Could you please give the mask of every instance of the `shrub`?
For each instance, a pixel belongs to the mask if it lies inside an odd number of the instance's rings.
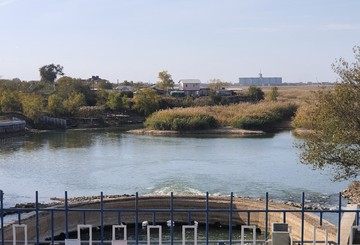
[[[149,128],[161,130],[185,130],[200,129],[215,128],[221,125],[224,126],[231,126],[244,129],[266,129],[281,121],[290,119],[294,114],[297,108],[295,104],[280,102],[262,102],[264,103],[253,104],[247,103],[224,106],[209,106],[186,108],[180,108],[158,111],[147,118],[145,126]]]
[[[145,123],[145,127],[160,130],[174,130],[178,131],[191,130],[198,130],[215,128],[219,125],[216,119],[212,116],[204,114],[199,114],[191,112],[184,110],[175,109],[173,110],[162,110],[155,113],[148,117]]]

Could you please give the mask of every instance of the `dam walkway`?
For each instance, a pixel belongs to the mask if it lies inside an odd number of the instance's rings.
[[[305,204],[305,193],[302,193],[300,206],[270,201],[267,192],[264,200],[234,197],[233,192],[228,196],[190,195],[149,195],[139,196],[137,192],[135,195],[107,196],[101,192],[99,196],[88,198],[67,198],[69,193],[65,192],[64,198],[59,198],[49,207],[39,202],[39,193],[35,192],[35,203],[12,208],[4,208],[4,194],[0,190],[0,212],[1,224],[0,241],[1,245],[15,244],[44,244],[53,245],[57,244],[74,245],[86,244],[90,245],[97,244],[101,245],[108,244],[116,245],[133,244],[245,244],[271,244],[275,245],[292,244],[358,244],[360,233],[359,215],[360,211],[357,206],[343,207],[340,193],[338,207],[334,209],[309,209]],[[333,224],[323,218],[329,215],[335,216],[337,221]]]

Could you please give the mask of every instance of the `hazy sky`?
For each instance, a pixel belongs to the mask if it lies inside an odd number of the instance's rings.
[[[187,78],[197,78],[204,82],[214,78],[237,83],[240,76],[258,76],[260,68],[264,76],[282,76],[284,82],[333,81],[337,78],[330,66],[338,58],[343,57],[352,62],[352,47],[360,44],[360,0],[207,0],[0,0],[0,77],[11,79],[17,77],[23,80],[39,80],[39,67],[50,63],[61,64],[66,75],[78,78],[88,78],[95,74],[112,82],[127,80],[153,82],[157,80],[158,71],[167,70],[175,81]]]

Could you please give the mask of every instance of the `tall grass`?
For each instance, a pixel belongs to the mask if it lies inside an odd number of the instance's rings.
[[[211,106],[184,108],[180,108],[164,110],[159,111],[154,113],[146,119],[145,126],[148,128],[162,130],[191,130],[215,128],[221,126],[231,126],[244,129],[266,129],[281,121],[289,119],[293,116],[297,108],[295,104],[283,102],[261,102],[263,103],[251,104],[247,103],[222,106]]]

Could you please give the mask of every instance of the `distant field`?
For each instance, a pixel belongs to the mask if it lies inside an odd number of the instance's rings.
[[[322,89],[328,90],[333,88],[333,86],[320,86],[314,85],[312,86],[278,86],[278,90],[279,94],[278,101],[296,102],[300,102],[308,100],[313,96],[313,93]],[[265,96],[270,92],[272,87],[259,87],[264,91],[265,95]],[[245,92],[248,88],[249,87],[244,87],[243,89]]]

